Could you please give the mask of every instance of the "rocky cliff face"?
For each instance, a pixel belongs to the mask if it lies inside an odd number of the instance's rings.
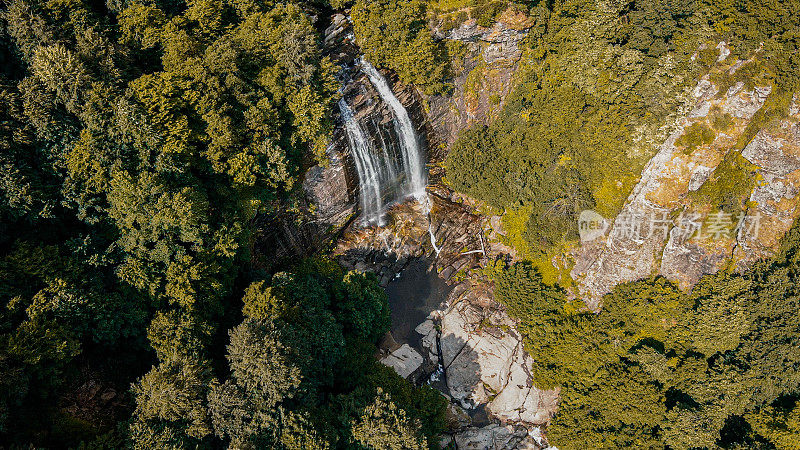
[[[617,284],[660,274],[690,289],[704,274],[716,272],[732,260],[740,270],[771,254],[800,211],[800,106],[794,97],[789,116],[777,126],[762,130],[740,151],[736,145],[771,94],[770,88],[735,83],[722,89],[706,77],[694,88],[688,108],[642,174],[619,216],[604,220],[604,231],[572,252],[575,295],[585,299],[590,309],[599,310],[601,297]],[[545,448],[542,431],[557,408],[558,391],[541,391],[532,385],[529,372],[535,361],[524,351],[515,323],[493,297],[492,284],[480,273],[486,262],[500,258],[514,260],[514,250],[498,243],[499,217],[483,217],[470,200],[437,183],[443,170],[433,165],[428,205],[405,203],[392,208],[386,227],[346,227],[334,253],[345,268],[376,273],[386,287],[416,258],[425,257],[434,262],[433,270],[453,287],[445,301],[416,327],[419,342],[396,342],[391,335],[383,340],[381,360],[411,381],[436,385],[450,400],[451,433],[441,443],[452,443],[458,448]],[[508,11],[490,28],[479,27],[473,19],[437,36],[461,43],[463,54],[458,58],[453,90],[449,95],[423,97],[411,86],[404,86],[391,74],[385,74],[427,143],[430,161],[441,161],[461,129],[495,119],[513,83],[513,75],[522,56],[521,44],[533,24],[526,16]],[[359,51],[353,44],[348,19],[337,14],[325,34],[326,51],[342,68],[343,94],[376,144],[397,145],[397,138],[384,131],[392,116],[368,81],[353,67]],[[331,165],[311,168],[303,185],[320,223],[341,229],[356,210],[357,182],[344,135],[339,126],[330,149]],[[708,199],[710,186],[728,178],[732,159],[746,166],[755,182],[730,212],[721,211],[718,199]],[[709,227],[722,213],[731,214],[729,225],[704,236],[686,232],[687,226]],[[713,141],[691,146],[681,137],[700,126],[714,130]],[[732,75],[748,62],[731,60],[726,45],[719,44],[721,68]],[[756,229],[749,219],[759,217]]]
[[[485,404],[488,412],[494,417],[504,422],[522,423],[538,425],[546,424],[555,408],[557,391],[542,391],[530,385],[530,375],[533,359],[522,349],[522,340],[515,328],[516,324],[493,299],[491,287],[476,280],[468,280],[457,285],[452,292],[444,309],[436,315],[440,317],[440,330],[438,341],[449,390],[452,397],[467,407],[477,404]]]
[[[448,148],[455,140],[459,131],[474,124],[488,123],[501,110],[503,100],[511,89],[513,77],[522,56],[521,45],[533,23],[527,16],[509,9],[498,17],[498,21],[490,28],[478,26],[476,19],[469,19],[458,27],[448,31],[435,30],[438,36],[459,43],[464,55],[459,55],[454,67],[453,92],[449,95],[428,97],[429,110],[428,117],[434,138],[433,145],[439,152],[434,156],[443,157],[442,151]]]
[[[337,13],[331,20],[331,25],[325,30],[324,52],[339,68],[338,78],[342,85],[340,92],[351,108],[355,117],[376,149],[387,148],[390,154],[399,154],[400,139],[392,125],[393,115],[365,74],[358,69],[358,61],[361,57],[360,51],[354,42],[351,25],[347,17]],[[357,211],[358,183],[354,161],[339,117],[335,117],[338,123],[328,150],[329,164],[318,165],[308,170],[303,185],[307,200],[316,208],[316,215],[323,222],[335,228],[345,225],[344,218]],[[426,148],[429,140],[429,129],[421,98],[414,87],[402,84],[394,73],[383,73],[396,96],[406,109],[420,136],[422,146]]]
[[[678,283],[683,289],[689,289],[705,274],[717,272],[732,259],[738,269],[743,269],[774,252],[780,239],[800,213],[798,194],[800,129],[796,99],[787,118],[777,128],[761,130],[741,152],[736,148],[737,142],[772,92],[768,87],[745,88],[744,82],[738,82],[723,92],[705,76],[694,89],[692,107],[644,169],[641,178],[619,215],[611,222],[603,235],[582,245],[574,254],[575,262],[571,275],[578,283],[577,295],[592,309],[600,308],[600,298],[617,284],[642,279],[658,274]],[[757,181],[741,200],[746,201],[746,209],[723,210],[704,194],[709,184],[723,182],[747,186],[749,176]],[[692,148],[678,145],[679,138],[688,133],[689,127],[719,128],[720,117],[730,122],[725,129],[716,131],[712,142]],[[734,180],[727,179],[736,175],[727,163],[740,157],[752,165],[753,174]],[[731,61],[724,69],[733,75],[746,61]],[[721,43],[721,61],[728,57]]]

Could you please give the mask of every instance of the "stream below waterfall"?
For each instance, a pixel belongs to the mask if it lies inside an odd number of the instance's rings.
[[[412,260],[399,276],[390,282],[385,290],[387,294],[391,313],[391,333],[394,340],[399,344],[408,344],[422,354],[426,353],[421,344],[422,336],[414,329],[426,320],[431,312],[442,307],[453,287],[447,284],[437,273],[434,261],[426,257],[421,257]],[[482,426],[487,425],[491,422],[488,416],[484,404],[466,411],[475,426]],[[451,395],[446,383],[446,379],[443,374],[438,380],[430,383],[432,387],[447,395]]]

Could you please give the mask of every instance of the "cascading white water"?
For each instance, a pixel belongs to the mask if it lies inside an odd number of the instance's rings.
[[[426,187],[427,183],[424,158],[414,126],[406,110],[393,93],[388,83],[378,70],[367,61],[362,59],[360,64],[363,71],[368,77],[385,103],[389,106],[393,113],[393,123],[400,141],[402,151],[404,170],[406,178],[405,193],[421,200],[426,197]]]
[[[383,225],[384,208],[396,201],[411,196],[423,203],[427,202],[426,187],[427,182],[424,157],[416,131],[407,111],[395,96],[385,78],[368,62],[361,60],[360,67],[375,87],[384,103],[389,106],[393,117],[393,127],[387,129],[374,121],[361,124],[347,103],[345,97],[339,100],[338,105],[359,181],[362,221],[371,224]],[[396,135],[396,139],[384,140],[384,132]],[[400,145],[389,145],[396,141]]]
[[[430,241],[433,248],[437,257],[441,251],[441,248],[438,247],[437,244],[436,238],[432,228],[432,223],[430,223],[430,217],[429,220],[428,232],[430,237]]]
[[[381,188],[380,171],[376,168],[381,166],[380,161],[376,161],[376,155],[369,140],[343,97],[339,100],[338,105],[344,124],[347,140],[353,156],[359,181],[362,215],[367,222],[381,224],[383,203]]]
[[[385,139],[379,125],[373,121],[373,125],[377,131],[380,142],[384,164],[383,167],[384,171],[383,176],[387,179],[393,182],[397,182],[398,178],[398,170],[396,158],[392,158],[390,155],[390,148]]]

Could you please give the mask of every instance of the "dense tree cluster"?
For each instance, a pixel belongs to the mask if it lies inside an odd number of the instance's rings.
[[[787,236],[779,255],[741,275],[725,272],[704,277],[689,294],[662,278],[620,285],[603,298],[603,309],[596,315],[568,300],[563,290],[544,284],[538,272],[528,264],[513,265],[497,277],[497,296],[521,322],[527,347],[536,362],[532,374],[537,387],[562,386],[559,410],[547,432],[551,443],[561,448],[665,448],[759,447],[794,448],[800,436],[797,424],[798,398],[800,394],[800,319],[797,314],[800,282],[797,278],[800,261],[800,223]]]
[[[441,41],[434,40],[431,30],[428,28],[426,15],[427,7],[426,3],[420,0],[359,0],[351,10],[354,29],[358,43],[367,59],[373,64],[395,70],[403,82],[415,84],[428,94],[441,93],[447,91],[447,79],[449,75],[449,63],[446,47]]]
[[[514,87],[496,121],[463,131],[447,158],[447,180],[453,187],[503,212],[510,243],[535,264],[519,263],[494,274],[497,297],[517,319],[536,363],[532,375],[537,387],[562,387],[560,405],[547,436],[559,448],[797,447],[800,437],[800,281],[800,224],[789,233],[779,255],[740,275],[726,271],[705,278],[689,293],[660,278],[621,285],[603,299],[603,311],[592,313],[539,270],[555,251],[576,240],[575,213],[590,207],[609,217],[617,213],[689,87],[704,73],[723,91],[737,82],[772,86],[772,93],[735,145],[740,149],[761,129],[787,113],[792,94],[800,89],[800,3],[796,0],[562,0],[523,2],[480,0],[275,1],[269,0],[10,0],[0,3],[0,348],[0,442],[18,447],[149,448],[431,448],[444,428],[445,399],[431,388],[417,389],[374,360],[375,344],[390,325],[386,296],[374,277],[344,270],[320,256],[266,273],[253,249],[259,216],[293,209],[294,193],[305,167],[325,161],[337,84],[334,66],[323,54],[314,13],[350,7],[355,36],[367,59],[431,94],[447,93],[451,77],[448,45],[429,28],[432,22],[445,31],[470,18],[488,27],[510,6],[533,19]],[[694,197],[734,213],[755,176],[753,166],[732,151]],[[692,125],[676,144],[688,153],[733,126],[732,116],[712,109],[708,124]],[[67,402],[100,384],[122,391],[111,406],[88,402],[75,409]],[[722,40],[748,62],[734,72],[719,69],[717,43]]]
[[[430,388],[414,389],[391,370],[380,365],[373,357],[375,339],[389,329],[389,317],[385,294],[373,277],[353,272],[344,274],[335,262],[312,259],[298,266],[294,273],[284,272],[273,275],[271,284],[260,281],[251,284],[244,293],[244,320],[231,330],[226,358],[229,375],[226,380],[215,377],[210,369],[211,361],[203,361],[188,355],[170,355],[137,383],[134,390],[137,406],[131,428],[131,438],[137,448],[191,447],[208,444],[216,438],[233,448],[327,448],[347,446],[367,439],[371,442],[424,442],[443,428],[444,399]],[[384,428],[384,433],[365,433],[364,421],[377,429]],[[377,411],[371,402],[378,404],[387,411]]]
[[[385,438],[423,442],[441,429],[443,401],[437,394],[412,388],[373,360],[374,345],[389,325],[386,297],[374,278],[342,273],[334,264],[314,260],[279,274],[265,274],[252,264],[256,217],[288,208],[303,168],[324,160],[332,125],[330,110],[338,87],[331,62],[321,54],[320,37],[307,11],[313,7],[330,8],[329,2],[218,1],[200,0],[87,1],[11,0],[0,5],[0,304],[0,442],[25,446],[64,447],[95,439],[101,445],[141,448],[256,447],[312,448],[346,446],[364,439],[353,430],[378,420],[390,432]],[[98,407],[79,417],[62,403],[88,380],[115,386],[120,393],[111,412]],[[369,405],[392,404],[393,416],[374,415]]]

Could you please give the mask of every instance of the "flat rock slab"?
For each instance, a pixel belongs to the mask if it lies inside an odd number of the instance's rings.
[[[507,425],[492,424],[482,428],[468,428],[454,435],[453,438],[458,449],[473,450],[509,450],[516,449],[535,450],[541,448],[533,437],[529,436],[528,431],[524,428]]]
[[[383,364],[394,369],[402,378],[407,378],[419,368],[425,359],[415,350],[407,344],[403,344],[402,346],[381,360]]]

